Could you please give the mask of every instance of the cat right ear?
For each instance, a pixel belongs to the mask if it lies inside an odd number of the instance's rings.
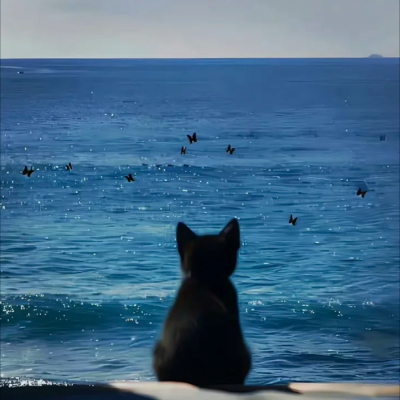
[[[230,221],[220,233],[219,235],[223,237],[232,245],[236,251],[240,248],[240,230],[238,220],[234,218]]]
[[[189,243],[197,238],[197,235],[185,224],[181,222],[179,222],[177,226],[177,230],[176,235],[178,251],[181,257],[183,257],[185,246]]]

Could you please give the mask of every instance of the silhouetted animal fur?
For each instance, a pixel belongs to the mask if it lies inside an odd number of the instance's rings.
[[[237,293],[229,278],[236,268],[238,251],[240,246],[240,236],[238,220],[234,219],[217,235],[198,236],[183,223],[177,225],[177,245],[180,256],[183,279],[175,301],[166,320],[160,341],[156,345],[153,356],[153,367],[159,380],[184,382],[203,387],[227,384],[243,384],[251,366],[251,355],[244,341],[240,324]]]

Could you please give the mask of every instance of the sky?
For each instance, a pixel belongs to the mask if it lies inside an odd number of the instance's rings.
[[[399,57],[399,0],[1,0],[1,58],[232,58],[266,58],[365,57],[375,52],[387,57]]]

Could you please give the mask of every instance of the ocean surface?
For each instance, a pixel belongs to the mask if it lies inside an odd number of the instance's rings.
[[[1,60],[1,378],[107,381],[117,379],[155,380],[151,365],[151,353],[179,284],[180,272],[174,232],[180,220],[198,233],[217,233],[233,217],[239,218],[242,240],[238,266],[233,278],[239,294],[242,328],[254,358],[248,384],[264,384],[285,381],[399,381],[399,59],[393,59],[322,60]],[[36,170],[30,178],[20,174],[25,165]],[[197,132],[198,142],[190,145],[185,135]],[[365,198],[355,195],[359,187],[368,191]],[[237,149],[232,155],[225,153],[228,143]],[[299,219],[295,227],[288,223],[291,214]],[[130,183],[123,177],[131,172],[136,180]],[[187,146],[187,155],[180,155],[181,145]],[[73,171],[64,168],[71,161]]]

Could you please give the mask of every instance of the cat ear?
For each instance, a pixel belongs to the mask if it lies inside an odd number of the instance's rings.
[[[197,235],[189,228],[188,228],[186,224],[179,222],[177,226],[177,230],[176,235],[178,251],[180,254],[182,258],[183,255],[185,246],[190,242],[196,239]]]
[[[240,231],[239,224],[237,219],[232,219],[223,229],[220,233],[219,235],[222,236],[237,250],[240,248]]]

